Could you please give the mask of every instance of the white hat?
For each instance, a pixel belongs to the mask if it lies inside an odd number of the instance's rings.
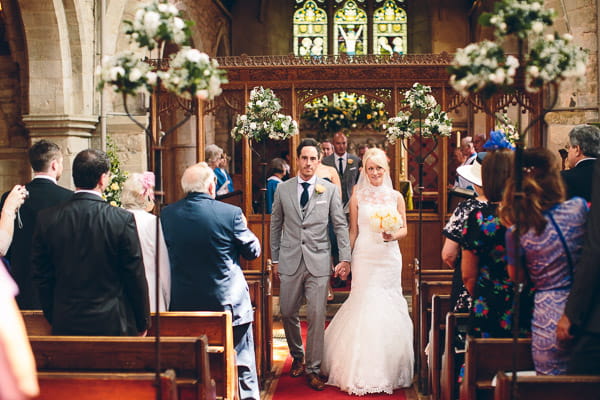
[[[480,157],[476,157],[473,163],[469,165],[459,166],[456,171],[460,176],[471,183],[480,187],[482,187],[482,183],[481,162],[479,158]]]

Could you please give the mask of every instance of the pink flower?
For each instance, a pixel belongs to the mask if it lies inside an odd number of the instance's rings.
[[[147,171],[142,174],[141,179],[142,186],[144,189],[142,193],[141,192],[142,196],[144,196],[148,195],[153,201],[154,197],[153,189],[155,186],[155,176],[153,172]]]

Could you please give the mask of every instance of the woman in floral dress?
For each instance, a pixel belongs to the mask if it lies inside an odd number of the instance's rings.
[[[482,179],[484,195],[488,198],[488,203],[472,211],[468,218],[463,231],[462,272],[465,286],[473,298],[469,328],[469,334],[474,337],[490,337],[499,338],[512,336],[513,312],[513,285],[508,276],[506,261],[505,234],[506,230],[499,221],[498,207],[506,180],[510,176],[513,163],[513,153],[507,150],[498,150],[487,155],[482,166]],[[532,290],[527,286],[521,297],[519,328],[522,335],[527,335],[530,329],[532,302]]]
[[[535,286],[536,292],[532,323],[532,354],[536,372],[540,375],[554,375],[566,373],[569,350],[556,338],[556,325],[563,312],[573,279],[573,270],[582,253],[586,218],[588,210],[587,203],[583,198],[577,197],[565,201],[565,191],[558,167],[558,159],[547,149],[535,148],[525,150],[523,154],[523,177],[522,190],[526,195],[520,200],[514,198],[514,182],[509,181],[504,197],[501,215],[506,224],[518,223],[521,234],[519,241],[519,252],[524,255],[524,265],[517,270],[515,264],[517,253],[514,244],[514,227],[510,228],[506,237],[508,252],[508,272],[513,280],[521,280],[519,275],[526,274]],[[515,209],[518,205],[520,219],[517,219]]]

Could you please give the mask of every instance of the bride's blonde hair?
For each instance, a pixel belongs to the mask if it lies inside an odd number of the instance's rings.
[[[384,168],[389,173],[389,166],[388,159],[386,153],[382,150],[378,148],[370,148],[364,153],[362,164],[363,168],[366,168],[366,164],[368,160],[370,160],[379,166]]]

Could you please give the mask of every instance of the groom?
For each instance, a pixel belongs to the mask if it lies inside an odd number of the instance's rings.
[[[350,249],[347,222],[337,189],[334,185],[314,175],[319,164],[320,146],[314,139],[303,139],[297,149],[298,163],[298,176],[280,184],[275,194],[271,218],[271,229],[270,240],[274,271],[280,278],[280,307],[286,337],[291,354],[294,359],[290,373],[291,377],[299,377],[306,369],[306,375],[309,386],[316,390],[324,390],[324,383],[319,374],[323,350],[327,295],[327,286],[330,270],[330,244],[328,236],[328,224],[331,219],[339,246],[340,262],[335,268],[335,275],[345,279],[350,271]],[[306,297],[308,328],[305,365],[298,312],[303,298]]]

